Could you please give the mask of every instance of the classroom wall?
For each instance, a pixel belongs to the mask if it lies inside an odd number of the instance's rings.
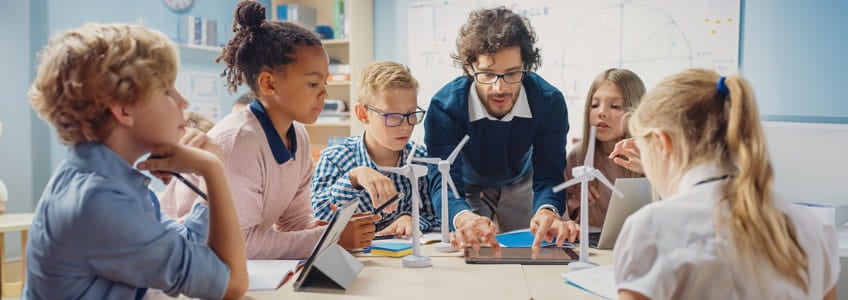
[[[793,199],[824,199],[848,202],[848,186],[838,184],[844,180],[848,162],[841,159],[839,153],[848,147],[848,127],[837,123],[848,123],[848,101],[841,101],[840,87],[848,86],[848,77],[843,74],[848,68],[848,59],[843,58],[848,44],[848,36],[842,32],[848,27],[848,20],[843,17],[848,10],[848,2],[833,0],[816,1],[815,3],[789,0],[742,0],[740,71],[753,84],[764,119],[774,121],[765,124],[772,161],[776,172],[777,191]],[[376,0],[375,4],[375,59],[408,63],[407,50],[403,44],[407,30],[406,11],[410,1]]]
[[[218,19],[218,43],[223,44],[231,35],[232,13],[236,0],[211,0],[197,1],[188,11],[178,14],[167,9],[161,1],[61,0],[0,0],[0,54],[0,65],[4,66],[0,72],[0,90],[4,91],[0,99],[0,121],[4,126],[3,134],[0,138],[0,178],[8,187],[11,200],[7,205],[9,212],[32,212],[53,170],[63,159],[66,148],[58,143],[55,132],[32,111],[25,93],[34,75],[37,62],[36,54],[46,43],[49,37],[64,30],[80,26],[87,22],[125,22],[140,23],[163,32],[174,39],[177,34],[177,21],[180,16],[191,15]],[[184,54],[181,58],[181,72],[198,72],[219,74],[224,68],[213,62],[215,55],[208,52]],[[15,259],[20,256],[19,235],[15,233],[6,235],[6,254],[8,258]],[[237,95],[230,95],[225,92],[220,97],[221,112],[227,112]],[[267,7],[271,0],[261,0]]]
[[[68,29],[78,27],[88,22],[122,22],[141,23],[147,26],[161,31],[173,40],[177,38],[177,25],[180,17],[188,15],[216,19],[217,25],[218,44],[223,45],[232,35],[232,22],[234,5],[239,0],[210,0],[196,1],[190,9],[179,14],[171,11],[160,1],[123,1],[101,0],[77,0],[73,1],[53,0],[44,0],[48,2],[47,8],[48,28],[51,35],[55,34]],[[192,51],[191,55],[181,54],[181,60],[180,73],[202,73],[221,74],[224,66],[214,63],[215,54]],[[51,169],[55,168],[61,161],[67,149],[56,141],[55,135],[51,135],[50,162]],[[233,101],[237,98],[238,94],[230,95],[224,90],[219,100],[222,113],[228,112]],[[154,189],[161,189],[162,185],[158,181],[154,181]],[[270,0],[261,0],[266,6],[270,6]],[[191,96],[183,94],[191,102]],[[79,11],[78,7],[87,7]],[[222,78],[219,83],[225,84]],[[245,92],[240,88],[239,93]]]
[[[833,123],[848,124],[848,101],[843,101],[838,93],[841,87],[848,86],[848,77],[843,74],[848,68],[848,60],[844,57],[848,46],[848,36],[843,32],[848,26],[848,2],[837,0],[802,1],[782,0],[743,0],[743,11],[741,49],[741,71],[753,84],[760,102],[761,114],[774,121]]]
[[[0,120],[3,124],[3,132],[0,138],[0,178],[8,189],[10,199],[6,204],[8,213],[19,213],[32,211],[32,199],[40,188],[36,180],[35,167],[37,155],[43,155],[41,149],[33,148],[39,138],[33,125],[38,118],[32,112],[25,94],[31,75],[31,68],[29,62],[31,60],[30,37],[33,27],[31,16],[31,5],[38,1],[31,2],[14,0],[0,0],[0,28],[15,28],[15,30],[0,30],[0,53],[0,65],[10,73],[0,77],[0,90],[3,94],[0,98]],[[20,257],[19,234],[6,234],[5,241],[7,257]],[[17,45],[11,47],[5,45]]]

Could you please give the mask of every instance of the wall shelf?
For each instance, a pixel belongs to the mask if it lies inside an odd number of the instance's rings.
[[[349,40],[347,39],[324,39],[326,40],[322,40],[323,45],[327,46],[342,45],[347,45],[349,44]]]

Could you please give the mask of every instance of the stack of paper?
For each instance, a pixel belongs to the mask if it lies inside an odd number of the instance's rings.
[[[606,266],[602,266],[567,272],[562,275],[562,278],[566,283],[598,296],[608,299],[617,299],[618,295],[614,276],[614,268],[611,264]]]
[[[413,250],[411,245],[407,243],[383,243],[385,244],[373,245],[371,247],[370,254],[373,256],[401,257],[412,254]]]
[[[252,291],[261,290],[276,290],[286,282],[302,265],[304,261],[294,260],[247,260],[247,266],[249,281],[249,285],[248,290]]]
[[[848,201],[828,199],[820,199],[813,201],[798,201],[796,204],[808,207],[812,212],[820,216],[824,222],[838,226],[848,222]]]

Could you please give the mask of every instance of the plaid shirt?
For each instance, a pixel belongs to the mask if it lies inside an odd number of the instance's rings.
[[[357,212],[373,212],[374,208],[370,197],[365,189],[353,187],[350,181],[349,172],[355,167],[366,166],[376,170],[377,166],[368,154],[363,138],[359,136],[346,138],[343,143],[325,148],[322,152],[312,180],[311,191],[311,201],[315,217],[322,220],[329,220],[333,213],[331,205],[340,206],[350,201],[358,201]],[[398,203],[398,209],[390,213],[378,212],[382,218],[376,225],[378,231],[388,227],[394,220],[402,215],[411,213],[412,203],[412,186],[408,179],[398,174],[379,171],[393,181],[398,192],[405,195]],[[420,228],[422,232],[439,230],[440,224],[432,204],[429,190],[430,186],[426,176],[419,178],[418,188],[422,203],[420,214]],[[427,157],[426,148],[422,145],[416,145],[415,153],[416,157]],[[400,165],[405,162],[412,145],[408,143],[402,153]],[[440,180],[440,176],[435,179]]]

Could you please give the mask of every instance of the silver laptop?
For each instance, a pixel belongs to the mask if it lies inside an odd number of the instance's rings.
[[[620,197],[613,193],[611,197],[597,246],[598,249],[612,249],[625,220],[630,215],[646,205],[652,202],[652,194],[650,182],[645,178],[618,178],[614,183],[615,188],[622,192],[624,197]]]

